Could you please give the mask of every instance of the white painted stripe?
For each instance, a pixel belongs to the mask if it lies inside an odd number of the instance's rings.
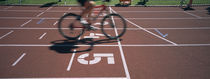
[[[0,78],[1,79],[128,79],[125,77],[76,77],[74,78]]]
[[[210,46],[210,42],[209,44],[180,44],[176,45],[170,44],[124,44],[120,46],[129,47],[189,47],[204,46]],[[34,47],[42,47],[51,46],[54,44],[0,44],[1,47],[25,47],[29,46]],[[95,45],[93,46],[102,47],[117,47],[120,45]],[[76,46],[91,46],[89,45],[73,45]],[[72,45],[58,45],[61,46],[74,46]]]
[[[45,13],[46,12],[42,12],[35,17],[38,17]]]
[[[67,68],[67,71],[71,71],[69,70],[71,69],[74,58],[76,51],[75,49],[70,60],[69,64]]]
[[[185,13],[195,17],[199,19],[203,18],[199,16],[188,12],[186,11],[183,12]]]
[[[21,27],[22,27],[32,21],[32,19],[30,19],[30,20],[21,25]]]
[[[210,17],[203,17],[199,19],[197,18],[130,18],[126,17],[126,19],[137,20],[195,20],[193,19],[198,20],[202,19],[205,20],[209,20],[210,18]],[[41,17],[0,17],[0,19],[41,19]],[[47,19],[56,19],[56,20],[61,18],[49,17],[44,18]],[[68,19],[74,19],[72,18],[65,18]],[[97,18],[100,19],[104,19],[102,18]]]
[[[13,30],[0,37],[1,40],[3,38],[14,32]]]
[[[46,11],[50,10],[52,7],[49,7]]]
[[[26,54],[27,53],[23,53],[12,65],[13,66],[15,66]]]
[[[58,22],[57,20],[56,23],[55,21],[53,25],[55,26]]]
[[[124,54],[121,43],[118,37],[117,41],[118,39],[118,44],[121,56],[123,64],[124,70],[125,70],[126,78],[129,79],[130,79],[130,75],[127,65]],[[118,33],[116,27],[115,28],[115,33],[117,37],[118,35]],[[111,14],[112,12],[113,11],[111,7],[109,7],[110,11]],[[113,16],[111,17],[114,24],[115,26],[115,20],[114,22]],[[111,10],[112,10],[112,11],[111,12]]]
[[[177,44],[173,42],[162,37],[144,28],[136,24],[125,18],[125,20],[132,24],[140,29],[141,29],[159,38],[173,44],[173,45],[177,45]],[[117,13],[117,12],[112,9],[113,12]]]
[[[46,32],[40,36],[39,39],[40,41],[47,33]]]
[[[146,28],[144,29],[151,30],[157,29],[164,30],[206,30],[204,29],[209,30],[210,28],[210,27],[185,27],[187,28],[184,27],[182,28]],[[56,30],[59,28],[32,28],[34,27],[30,28],[26,27],[28,28],[19,28],[5,27],[0,27],[0,29],[8,29],[12,30],[10,29],[14,30],[12,29],[17,30],[38,30],[36,29],[45,30]],[[143,29],[135,28],[126,28],[126,30],[141,30]],[[114,28],[103,28],[107,30],[111,30]],[[95,35],[104,36],[103,34],[99,34],[95,33],[97,34]],[[64,29],[68,30],[70,28],[61,28]],[[119,30],[124,28],[117,28]]]

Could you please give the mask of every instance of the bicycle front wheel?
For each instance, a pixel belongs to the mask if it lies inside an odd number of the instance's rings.
[[[126,22],[123,17],[118,14],[109,14],[107,15],[103,18],[103,19],[101,23],[102,29],[101,29],[105,36],[109,38],[110,39],[116,39],[122,36],[123,36],[126,31],[127,26]]]
[[[72,40],[79,38],[84,32],[84,26],[80,23],[80,19],[78,17],[80,16],[72,13],[67,13],[69,14],[66,14],[60,18],[59,22],[58,23],[58,30],[59,32],[64,38],[69,39],[74,39]]]

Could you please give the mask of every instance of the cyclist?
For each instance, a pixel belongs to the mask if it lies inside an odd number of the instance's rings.
[[[95,2],[91,0],[77,0],[79,4],[83,7],[82,9],[82,13],[81,13],[79,18],[83,18],[84,16],[88,16],[88,17],[87,21],[86,21],[82,19],[81,22],[85,24],[88,24],[90,27],[91,23],[91,20],[89,18],[92,10],[95,4]]]

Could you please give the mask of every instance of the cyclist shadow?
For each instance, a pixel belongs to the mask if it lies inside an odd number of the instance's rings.
[[[77,53],[84,52],[88,52],[92,50],[93,50],[94,46],[94,45],[98,44],[109,43],[118,42],[117,40],[105,39],[93,41],[95,40],[91,39],[85,38],[87,39],[75,40],[58,40],[50,42],[53,44],[53,45],[49,47],[49,49],[57,52],[58,53],[64,54],[67,53]],[[75,49],[76,51],[76,52],[74,51]],[[121,42],[121,39],[120,40]]]

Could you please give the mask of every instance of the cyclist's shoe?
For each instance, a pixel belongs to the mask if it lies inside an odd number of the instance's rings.
[[[89,23],[85,20],[81,18],[80,21],[80,23],[84,24],[88,24]]]

